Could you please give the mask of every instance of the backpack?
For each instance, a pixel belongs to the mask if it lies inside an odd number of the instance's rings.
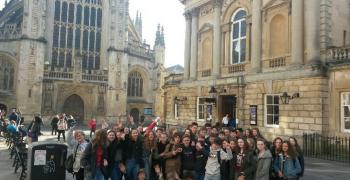
[[[75,152],[74,153],[69,155],[66,160],[65,163],[65,167],[67,171],[68,172],[72,174],[74,173],[73,166],[75,161],[76,155],[77,150],[79,146],[79,143],[75,149]]]

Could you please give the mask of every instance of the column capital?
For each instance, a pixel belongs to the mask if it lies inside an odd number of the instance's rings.
[[[193,17],[198,17],[200,10],[198,7],[196,7],[190,10],[192,18]]]
[[[182,14],[184,15],[186,20],[190,20],[192,18],[192,14],[191,11],[187,11]]]
[[[223,0],[212,0],[213,7],[215,8],[219,7],[217,8],[221,8],[223,3]]]

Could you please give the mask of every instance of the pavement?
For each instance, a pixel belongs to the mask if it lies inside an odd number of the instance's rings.
[[[324,160],[311,158],[305,158],[305,170],[304,177],[300,178],[303,180],[350,180],[350,164]],[[14,168],[12,167],[13,159],[9,159],[9,151],[5,144],[4,138],[0,138],[0,180],[19,180],[20,173],[21,169],[20,168],[16,174],[14,172]],[[57,136],[51,136],[51,132],[47,131],[43,131],[43,136],[39,136],[39,141],[57,142]],[[66,173],[66,180],[73,180],[72,174]],[[89,131],[85,131],[86,135]]]

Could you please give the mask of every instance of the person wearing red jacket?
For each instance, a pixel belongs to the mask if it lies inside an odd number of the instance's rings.
[[[147,134],[153,130],[157,124],[158,121],[160,121],[160,117],[158,117],[154,120],[153,121],[146,129],[144,129],[145,134]]]
[[[95,133],[96,129],[96,119],[92,119],[88,122],[88,126],[90,130],[90,138],[92,138],[92,133],[96,134]]]

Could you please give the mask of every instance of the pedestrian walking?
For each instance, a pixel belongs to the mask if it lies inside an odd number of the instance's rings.
[[[65,140],[65,132],[67,129],[67,122],[64,117],[65,116],[61,116],[61,117],[58,122],[57,124],[58,130],[58,141],[60,141],[60,138],[61,134],[62,134],[64,142],[65,142],[66,138]]]
[[[56,115],[52,118],[51,123],[51,129],[52,127],[51,135],[57,135],[58,128],[57,124],[59,120],[59,115]]]

